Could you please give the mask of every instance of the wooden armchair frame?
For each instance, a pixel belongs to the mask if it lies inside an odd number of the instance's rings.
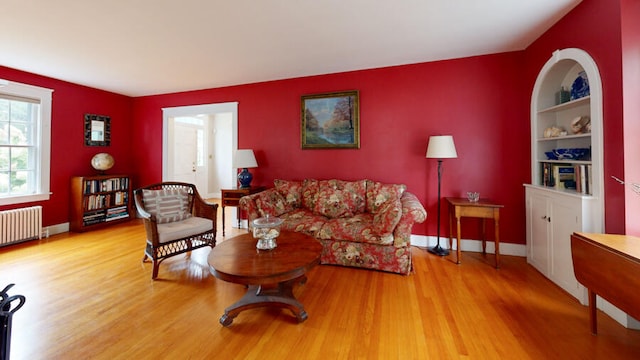
[[[134,191],[135,204],[139,215],[143,220],[147,238],[143,262],[150,258],[153,263],[152,279],[156,279],[158,274],[158,269],[161,262],[167,258],[207,246],[215,247],[217,227],[217,212],[218,204],[208,203],[202,199],[197,191],[196,187],[192,184],[180,182],[162,182],[139,188]],[[161,243],[159,239],[158,224],[156,217],[145,210],[143,194],[143,190],[169,190],[171,189],[182,189],[186,190],[189,196],[189,208],[192,216],[209,219],[213,221],[213,228],[205,232],[190,234],[185,237]]]

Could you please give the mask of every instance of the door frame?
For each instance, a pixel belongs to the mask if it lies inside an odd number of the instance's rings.
[[[169,118],[173,118],[183,116],[193,116],[203,114],[211,115],[221,113],[232,113],[232,153],[238,149],[238,102],[228,102],[226,103],[218,103],[198,105],[183,106],[162,108],[163,114],[163,132],[162,136],[163,140],[162,151],[162,180],[166,182],[169,176],[168,171],[168,162],[169,156],[168,152],[169,126]],[[236,172],[232,172],[231,183],[235,184],[237,180],[235,176]]]

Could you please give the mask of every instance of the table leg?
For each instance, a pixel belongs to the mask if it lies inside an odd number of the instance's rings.
[[[590,323],[590,329],[592,334],[595,335],[597,334],[597,313],[596,298],[596,294],[593,290],[589,289],[588,290],[589,313]]]
[[[460,217],[456,217],[457,223],[457,247],[456,251],[457,255],[456,264],[460,264],[461,260],[461,243],[460,245],[461,239],[460,240],[461,234],[461,219]]]
[[[306,276],[303,276],[293,280],[282,282],[276,285],[249,285],[246,293],[240,300],[224,310],[226,311],[221,317],[219,321],[223,326],[227,326],[231,325],[234,319],[240,312],[254,308],[259,307],[271,306],[289,309],[294,315],[299,323],[306,320],[308,316],[302,304],[293,296],[293,284],[306,282]]]
[[[221,208],[222,216],[222,235],[225,236],[225,207],[223,204]]]
[[[481,224],[482,242],[482,249],[483,255],[486,255],[486,220],[487,219],[483,218],[481,220]]]
[[[499,226],[499,216],[497,212],[494,217],[495,235],[495,266],[497,270],[499,267],[499,263],[500,251],[499,247],[500,247]],[[495,210],[496,212],[499,210]]]
[[[453,226],[453,222],[452,218],[453,218],[452,206],[449,204],[448,208],[449,226],[449,251],[453,250],[452,249],[452,242]]]

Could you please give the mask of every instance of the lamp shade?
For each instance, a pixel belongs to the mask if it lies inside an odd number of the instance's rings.
[[[253,150],[249,149],[240,149],[235,152],[233,159],[233,168],[253,168],[258,167],[257,162],[254,155]]]
[[[457,158],[457,154],[453,138],[451,135],[441,135],[437,136],[430,136],[427,150],[426,154],[426,158],[434,158],[438,159],[449,158]]]

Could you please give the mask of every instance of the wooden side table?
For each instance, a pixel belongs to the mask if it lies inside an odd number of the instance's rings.
[[[222,235],[225,236],[225,206],[237,207],[238,228],[240,228],[240,222],[241,224],[240,216],[239,201],[242,197],[263,191],[267,188],[263,186],[256,186],[254,187],[247,188],[225,189],[221,189],[221,196],[222,218]]]
[[[452,249],[453,218],[455,217],[457,224],[456,234],[457,236],[457,259],[456,263],[460,265],[461,257],[461,247],[460,243],[461,229],[461,223],[460,219],[463,217],[471,217],[482,218],[482,240],[483,254],[486,254],[486,236],[485,232],[486,228],[485,223],[486,219],[493,219],[495,228],[495,267],[499,269],[499,211],[504,205],[496,204],[487,199],[481,199],[476,202],[471,202],[465,198],[446,198],[449,205],[449,224],[450,228],[449,237],[449,248]]]

